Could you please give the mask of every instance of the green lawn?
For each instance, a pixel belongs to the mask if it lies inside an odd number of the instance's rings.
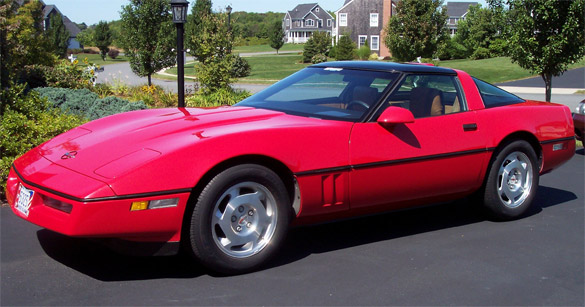
[[[506,57],[499,57],[480,60],[459,60],[441,61],[438,66],[463,70],[473,76],[490,83],[497,83],[533,77],[534,76],[530,72],[511,62],[510,58]],[[577,63],[570,65],[568,69],[572,69],[585,66],[585,59],[583,59]]]
[[[265,52],[272,52],[277,51],[268,45],[255,45],[253,46],[240,46],[234,47],[233,53],[244,53]],[[304,44],[284,44],[282,48],[278,51],[302,51],[304,47]]]
[[[112,59],[108,57],[106,57],[106,61],[103,61],[100,55],[98,54],[94,54],[83,53],[79,54],[75,54],[75,55],[79,61],[79,65],[85,65],[82,59],[87,58],[89,62],[102,66],[110,64],[114,64],[124,62],[128,62],[128,60],[126,56],[119,56],[115,59]]]
[[[534,76],[530,72],[521,68],[517,64],[513,64],[509,58],[505,57],[499,57],[490,59],[478,60],[462,60],[440,61],[439,66],[463,70],[475,77],[491,83],[498,83],[526,78]],[[245,78],[240,79],[236,82],[247,83],[273,83],[309,65],[299,63],[302,57],[301,55],[284,54],[280,55],[265,55],[244,57],[251,64],[251,75]],[[186,65],[185,72],[186,76],[194,76],[194,72],[193,63]],[[585,67],[585,58],[579,62],[569,66],[569,70],[580,67]],[[166,71],[175,75],[177,72],[176,67]]]

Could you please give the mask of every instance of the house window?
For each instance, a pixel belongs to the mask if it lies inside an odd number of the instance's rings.
[[[332,23],[332,20],[331,19],[327,19],[327,27],[331,27]]]
[[[318,14],[320,10],[319,11],[319,7],[318,6],[315,10]]]
[[[286,26],[289,27],[290,25],[290,19],[286,19]]]
[[[305,22],[305,26],[310,27],[314,26],[314,20],[310,19],[307,19]]]
[[[370,49],[373,50],[379,50],[379,36],[375,35],[372,35],[370,38]]]
[[[370,27],[378,27],[379,23],[378,22],[378,13],[370,13]]]
[[[367,36],[365,35],[359,35],[358,38],[358,47],[361,47],[365,45],[367,40]]]
[[[340,13],[339,16],[339,26],[347,26],[348,16],[348,14],[346,13]]]
[[[321,19],[319,19],[318,23],[320,28],[323,27],[323,20]]]

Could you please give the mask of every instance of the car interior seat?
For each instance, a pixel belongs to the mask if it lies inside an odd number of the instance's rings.
[[[409,109],[413,114],[415,118],[443,115],[444,109],[441,100],[441,91],[436,89],[421,87],[416,87],[411,90],[410,95],[410,104]]]

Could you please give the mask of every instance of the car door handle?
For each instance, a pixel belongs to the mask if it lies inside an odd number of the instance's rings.
[[[466,131],[476,131],[477,129],[478,128],[476,123],[473,123],[469,124],[463,124],[463,130]]]

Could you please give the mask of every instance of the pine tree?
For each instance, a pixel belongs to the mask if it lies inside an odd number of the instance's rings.
[[[49,44],[54,53],[61,58],[65,58],[67,54],[68,45],[70,34],[66,28],[63,21],[63,15],[57,13],[50,16],[49,27],[46,33],[48,38]]]
[[[356,47],[354,43],[348,35],[344,35],[340,37],[340,38],[337,45],[336,46],[335,59],[338,61],[349,60],[353,60],[355,56],[355,53]]]
[[[109,50],[109,47],[112,43],[112,34],[110,29],[108,23],[104,21],[100,21],[95,28],[94,35],[94,41],[95,45],[99,48],[101,57],[105,62],[106,56]]]
[[[276,49],[277,54],[278,54],[278,50],[284,45],[284,38],[285,34],[282,26],[282,22],[278,21],[273,24],[273,28],[270,37],[270,44],[271,48]]]

